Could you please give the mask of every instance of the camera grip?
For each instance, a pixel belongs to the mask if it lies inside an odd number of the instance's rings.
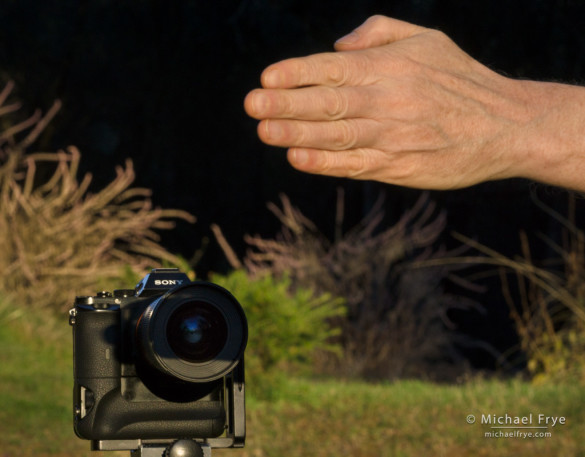
[[[73,326],[74,354],[74,373],[76,379],[87,378],[120,378],[120,356],[119,352],[120,342],[120,312],[118,307],[111,309],[101,309],[97,310],[90,306],[78,306],[76,308],[75,322]]]

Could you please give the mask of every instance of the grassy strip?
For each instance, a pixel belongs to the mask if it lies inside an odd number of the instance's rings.
[[[249,457],[362,456],[492,456],[513,455],[517,456],[552,455],[576,456],[585,454],[585,412],[581,407],[585,400],[585,389],[576,385],[551,385],[535,386],[519,381],[474,380],[460,386],[438,385],[424,382],[404,381],[383,385],[327,380],[313,381],[301,378],[283,380],[269,396],[250,396],[248,403],[248,442],[243,451],[214,451],[214,455]],[[12,316],[5,307],[0,310],[0,396],[0,454],[4,457],[17,456],[89,456],[88,443],[74,437],[71,424],[71,352],[68,326],[65,317],[58,320],[45,316]],[[552,436],[545,438],[488,438],[483,435],[490,430],[489,425],[480,423],[482,415],[532,416],[535,423],[540,413],[550,416],[566,416],[566,424],[549,429]],[[476,423],[468,425],[466,417],[472,413],[476,418]]]
[[[290,381],[278,402],[254,402],[248,416],[249,437],[245,455],[279,456],[288,455],[336,456],[340,455],[363,456],[485,456],[582,455],[585,448],[582,438],[585,434],[585,413],[582,409],[585,393],[581,386],[535,386],[519,381],[497,381],[475,380],[461,386],[436,385],[424,382],[404,381],[386,385],[370,385],[358,382],[346,383],[334,380],[314,382],[299,379]],[[482,415],[506,415],[512,416],[533,416],[533,425],[538,425],[538,414],[566,417],[566,424],[549,428],[550,437],[542,438],[489,438],[484,434],[494,431],[488,424],[481,424]],[[473,414],[477,421],[470,425],[466,418]],[[520,432],[535,432],[540,430],[521,429]]]
[[[83,456],[82,450],[87,450],[87,446],[80,447],[81,442],[74,437],[71,424],[71,396],[72,378],[71,363],[72,353],[68,339],[66,319],[58,326],[56,320],[51,315],[42,319],[37,315],[15,315],[10,313],[5,304],[0,314],[0,391],[0,422],[1,426],[0,441],[1,454],[5,457],[14,456],[74,454]]]

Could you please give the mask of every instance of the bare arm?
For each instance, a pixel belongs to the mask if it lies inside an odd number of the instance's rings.
[[[576,86],[509,79],[495,73],[466,54],[441,32],[381,16],[374,16],[353,32],[336,43],[336,52],[286,60],[270,66],[262,74],[262,89],[253,90],[245,99],[245,108],[249,115],[259,120],[258,135],[268,144],[289,148],[288,160],[296,168],[306,172],[360,179],[370,179],[412,187],[438,189],[460,188],[488,180],[523,177],[585,191],[585,89]]]

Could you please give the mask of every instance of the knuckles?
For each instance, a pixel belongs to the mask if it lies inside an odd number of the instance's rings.
[[[299,86],[305,86],[318,84],[320,85],[337,87],[343,85],[348,81],[351,70],[346,57],[343,53],[324,53],[297,59],[297,69],[299,76]]]
[[[342,93],[334,88],[326,87],[328,88],[324,88],[327,92],[324,98],[324,103],[323,110],[326,118],[330,120],[337,120],[343,118],[346,114],[348,110],[348,102],[347,98],[342,95]]]
[[[332,149],[339,150],[349,150],[354,148],[358,140],[359,136],[355,123],[350,120],[339,120],[341,121],[334,122],[331,127],[331,139]]]

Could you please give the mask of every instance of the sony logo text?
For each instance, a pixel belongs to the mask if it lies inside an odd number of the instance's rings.
[[[179,285],[182,284],[183,280],[165,279],[161,280],[159,279],[153,281],[156,286],[164,285],[163,286],[175,285]]]

